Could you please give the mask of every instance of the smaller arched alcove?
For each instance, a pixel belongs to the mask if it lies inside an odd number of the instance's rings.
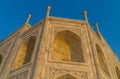
[[[108,69],[105,58],[103,52],[101,48],[97,43],[96,46],[96,47],[98,58],[101,69],[106,73],[109,74]]]
[[[118,79],[120,79],[120,71],[118,67],[115,67],[115,69]]]
[[[15,60],[14,67],[13,69],[16,69],[20,67],[25,64],[29,63],[30,62],[32,57],[35,44],[36,40],[36,37],[33,36],[31,37],[24,42],[21,46],[19,50]]]
[[[71,75],[67,74],[62,76],[61,76],[55,79],[78,79],[74,77]]]
[[[80,37],[74,33],[70,31],[66,30],[62,31],[59,32],[55,35],[53,45],[52,43],[53,47],[52,45],[51,58],[52,60],[63,61],[79,62],[84,62],[83,53],[81,41]]]
[[[1,54],[0,55],[0,66],[2,62],[2,60],[3,58]]]

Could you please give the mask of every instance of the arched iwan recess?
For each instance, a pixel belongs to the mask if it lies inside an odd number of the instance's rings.
[[[115,69],[118,79],[120,79],[120,71],[117,66],[116,68],[115,66]]]
[[[0,55],[0,66],[2,62],[2,55]]]
[[[21,48],[20,48],[16,57],[15,63],[14,64],[14,68],[12,69],[16,69],[20,67],[25,64],[29,63],[31,60],[31,59],[33,52],[36,40],[36,37],[33,36],[31,37],[22,44]]]
[[[101,69],[106,73],[109,74],[106,62],[103,52],[98,44],[96,44],[96,48],[99,61]]]
[[[72,32],[67,30],[63,31],[61,31],[56,34],[54,40],[52,48],[51,55],[52,60],[62,61],[66,61],[79,62],[84,62],[83,55],[82,47],[81,40],[79,37],[79,36]]]
[[[56,78],[57,79],[78,79],[68,74],[66,75],[64,75],[60,77]]]

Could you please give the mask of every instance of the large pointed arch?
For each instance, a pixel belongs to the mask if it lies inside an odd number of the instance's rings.
[[[71,75],[67,74],[62,76],[61,76],[55,79],[78,79],[74,77]]]
[[[54,41],[52,45],[54,45],[52,47],[51,56],[52,60],[62,61],[66,61],[79,62],[84,62],[83,54],[81,40],[79,36],[72,32],[67,30],[63,31],[61,31],[56,34],[54,38]]]
[[[105,58],[103,52],[101,48],[97,43],[96,46],[96,47],[98,58],[101,69],[106,73],[109,74],[108,69]]]
[[[115,69],[118,79],[120,79],[120,71],[118,67],[115,67]]]
[[[15,61],[13,70],[14,69],[16,69],[20,67],[25,64],[29,63],[31,60],[34,48],[36,40],[36,38],[37,37],[33,36],[31,37],[24,42],[20,48],[17,55]]]

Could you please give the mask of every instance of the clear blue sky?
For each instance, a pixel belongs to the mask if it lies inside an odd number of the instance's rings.
[[[13,32],[18,28],[25,22],[28,15],[28,14],[32,14],[32,18],[31,19],[30,24],[33,25],[46,16],[46,8],[49,4],[52,8],[51,12],[51,16],[56,16],[68,18],[79,19],[83,19],[83,15],[82,14],[83,10],[87,10],[88,14],[89,21],[92,27],[94,28],[94,22],[98,21],[97,22],[99,23],[99,27],[101,31],[102,34],[110,46],[113,50],[119,57],[120,59],[120,19],[120,0],[0,0],[0,40],[2,40]]]

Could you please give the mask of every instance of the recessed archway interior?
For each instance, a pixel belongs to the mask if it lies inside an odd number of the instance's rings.
[[[25,64],[29,63],[30,62],[32,57],[35,44],[36,40],[36,37],[33,36],[31,37],[24,42],[21,46],[19,50],[15,60],[14,67],[13,69],[16,69],[20,67]]]
[[[65,31],[61,31],[56,34],[54,38],[54,41],[52,45],[54,45],[52,47],[51,56],[52,60],[62,61],[66,61],[79,62],[84,62],[83,55],[82,46],[80,37],[74,33],[70,31],[66,30]]]
[[[61,76],[55,79],[78,79],[68,74],[65,75]]]
[[[98,44],[96,44],[97,53],[99,61],[100,66],[103,71],[108,74],[109,74],[108,71],[107,65],[105,59],[103,52]]]
[[[2,55],[0,53],[0,66],[2,62]]]
[[[120,71],[118,67],[115,67],[115,69],[118,79],[120,79]]]

